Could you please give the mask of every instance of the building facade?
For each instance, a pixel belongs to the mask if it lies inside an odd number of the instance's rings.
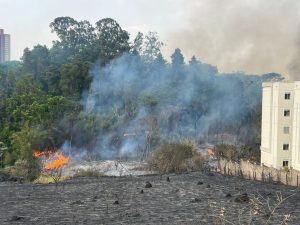
[[[0,63],[8,61],[10,61],[10,36],[9,34],[5,34],[3,29],[0,29]]]
[[[262,119],[261,142],[261,164],[279,169],[285,167],[291,167],[300,171],[300,81],[296,81],[294,82],[269,82],[263,83],[262,106]]]

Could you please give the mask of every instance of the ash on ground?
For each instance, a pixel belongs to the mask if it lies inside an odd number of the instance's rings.
[[[63,169],[63,174],[67,176],[73,176],[79,171],[93,171],[101,173],[104,176],[126,176],[131,175],[135,176],[144,175],[157,174],[158,172],[149,169],[146,162],[130,161],[110,160],[107,160],[103,161],[79,161],[71,162],[68,166]]]
[[[298,189],[276,184],[258,182],[247,180],[243,180],[237,177],[228,177],[215,173],[191,172],[193,173],[160,175],[134,176],[109,177],[105,176],[95,177],[82,177],[69,180],[56,184],[22,184],[11,182],[0,182],[0,225],[26,224],[35,225],[41,224],[58,225],[85,224],[89,225],[100,224],[114,225],[137,224],[184,224],[188,225],[197,224],[250,224],[276,224],[299,224],[300,218],[300,193]],[[151,188],[146,188],[146,185],[149,183],[151,184]],[[278,200],[284,200],[278,205]],[[166,180],[168,176],[170,181]]]

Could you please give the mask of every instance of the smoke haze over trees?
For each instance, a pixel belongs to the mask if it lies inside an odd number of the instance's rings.
[[[191,0],[187,2],[183,0],[181,6],[185,8],[182,12],[187,12],[183,17],[188,18],[183,25],[168,33],[166,40],[169,46],[175,46],[183,49],[186,56],[190,56],[194,55],[207,62],[217,64],[221,71],[247,71],[247,73],[259,74],[268,71],[275,71],[292,80],[299,80],[300,67],[299,64],[299,42],[300,32],[299,27],[300,11],[300,2],[293,0],[272,0],[266,1],[262,0],[248,1],[233,0],[229,1],[223,0]]]
[[[160,50],[163,45],[156,32],[140,33],[130,43],[128,32],[122,29],[116,21],[109,18],[101,19],[94,26],[87,21],[77,21],[69,17],[58,17],[50,25],[52,31],[56,33],[58,38],[50,49],[46,46],[37,45],[32,49],[25,48],[21,62],[11,62],[0,65],[0,141],[3,151],[1,158],[2,165],[12,165],[18,160],[29,160],[34,150],[70,148],[77,155],[93,155],[102,158],[129,157],[144,159],[160,144],[169,141],[178,141],[184,138],[194,139],[198,143],[210,143],[215,144],[226,143],[249,146],[250,151],[257,151],[260,133],[261,93],[261,82],[281,78],[278,74],[272,73],[259,76],[240,73],[220,74],[216,66],[203,63],[194,56],[189,60],[184,60],[183,54],[178,47],[171,56],[171,64],[163,58]],[[186,65],[184,61],[190,61]]]

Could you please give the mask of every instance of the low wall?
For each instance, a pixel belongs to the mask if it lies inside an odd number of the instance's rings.
[[[226,175],[239,176],[248,179],[269,182],[281,183],[287,185],[299,187],[300,185],[300,171],[295,170],[290,168],[289,171],[284,170],[280,170],[273,168],[268,167],[254,164],[247,161],[242,161],[239,163],[234,162],[223,159],[220,159],[218,163],[219,165],[220,173]]]

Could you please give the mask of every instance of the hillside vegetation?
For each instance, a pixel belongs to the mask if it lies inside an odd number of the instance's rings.
[[[36,150],[53,150],[71,148],[73,154],[90,156],[104,159],[117,157],[147,159],[153,149],[158,148],[161,144],[185,138],[194,139],[198,144],[209,142],[216,144],[235,144],[248,150],[246,156],[257,155],[260,131],[261,99],[261,82],[282,78],[277,74],[273,73],[262,75],[249,75],[239,72],[228,74],[219,74],[217,67],[200,62],[195,56],[185,61],[180,49],[175,49],[170,62],[163,58],[160,49],[163,44],[154,31],[146,34],[139,33],[130,43],[129,34],[114,20],[109,18],[101,19],[94,26],[87,21],[77,21],[69,17],[58,17],[50,25],[51,31],[57,35],[58,39],[54,41],[52,47],[43,46],[38,44],[31,49],[26,48],[20,61],[16,61],[0,64],[0,159],[1,167],[13,165],[19,161],[26,162],[30,169],[36,162],[31,153]],[[226,143],[225,135],[235,137],[234,143]]]

